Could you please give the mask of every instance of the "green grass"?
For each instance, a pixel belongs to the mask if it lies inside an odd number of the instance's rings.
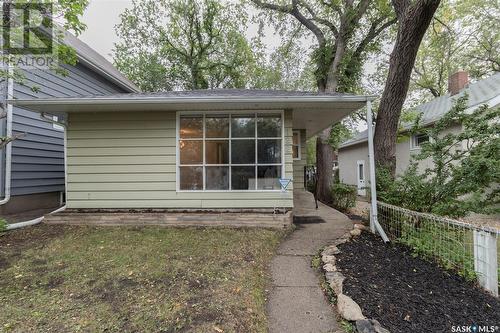
[[[97,331],[120,332],[265,332],[267,325],[265,314],[265,288],[267,281],[266,268],[283,234],[277,231],[261,230],[140,228],[103,228],[42,226],[6,233],[0,239],[0,331],[29,332],[92,332]]]

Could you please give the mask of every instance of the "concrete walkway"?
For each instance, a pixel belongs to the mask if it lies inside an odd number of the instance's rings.
[[[319,278],[311,265],[312,257],[317,254],[318,250],[352,229],[352,222],[343,214],[319,202],[319,210],[315,209],[314,198],[309,192],[301,191],[294,191],[294,214],[298,222],[305,221],[310,223],[299,223],[296,230],[281,244],[276,255],[271,264],[272,283],[267,306],[270,333],[313,333],[342,332],[337,321],[332,307],[329,303],[319,285]]]

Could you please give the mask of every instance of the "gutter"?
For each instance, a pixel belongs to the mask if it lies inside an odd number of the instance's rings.
[[[126,94],[122,97],[110,97],[102,96],[98,97],[70,98],[40,99],[10,99],[8,102],[14,105],[24,106],[37,105],[105,105],[128,104],[166,104],[189,103],[225,103],[229,102],[238,103],[277,103],[290,102],[294,103],[307,102],[356,102],[363,103],[374,100],[375,96],[323,96],[319,95],[305,96],[255,97],[234,97],[228,96],[206,97],[159,97],[151,96],[135,98],[126,96]]]
[[[11,172],[12,150],[12,141],[6,145],[5,149],[5,175],[4,198],[0,201],[0,205],[3,205],[10,201],[11,195]],[[7,102],[13,98],[14,90],[14,81],[12,76],[13,74],[13,68],[7,64],[8,71],[7,88]],[[9,103],[7,105],[6,132],[6,137],[12,137],[13,104]]]

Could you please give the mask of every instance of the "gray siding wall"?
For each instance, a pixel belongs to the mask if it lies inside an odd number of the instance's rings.
[[[368,145],[366,141],[355,145],[340,149],[338,158],[339,166],[339,178],[344,183],[357,186],[357,160],[365,160],[365,173],[366,185],[368,186],[370,178],[369,171],[369,166]],[[413,156],[419,153],[421,149],[410,149],[410,140],[408,137],[407,139],[400,141],[396,144],[396,175],[402,175],[409,166]],[[462,126],[457,124],[445,129],[442,133],[443,136],[450,133],[460,133],[462,130]],[[427,168],[432,167],[432,162],[430,159],[426,159],[418,162],[418,169],[423,172]]]
[[[37,113],[14,107],[13,126],[14,133],[27,133],[24,137],[13,142],[12,155],[12,182],[11,187],[12,195],[22,195],[60,191],[64,191],[64,132],[54,128],[52,124],[41,120],[40,115]],[[74,66],[62,65],[68,71],[66,76],[43,70],[31,70],[25,72],[25,80],[22,84],[14,83],[14,98],[25,98],[64,97],[84,95],[102,95],[120,92],[124,92],[121,88],[103,78],[84,66],[78,64]],[[36,87],[38,91],[33,91],[32,87]]]

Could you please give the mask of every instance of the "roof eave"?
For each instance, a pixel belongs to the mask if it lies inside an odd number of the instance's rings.
[[[128,92],[137,93],[142,91],[135,85],[131,82],[126,82],[117,78],[101,68],[101,67],[97,65],[92,61],[82,56],[81,54],[77,53],[77,57],[79,62],[81,62],[84,66],[88,67],[92,70],[98,72],[102,76],[119,86],[121,88]]]
[[[285,102],[348,102],[361,103],[372,100],[373,96],[336,96],[292,96],[260,97],[256,96],[250,97],[236,97],[228,96],[206,97],[143,97],[139,98],[129,97],[119,97],[121,98],[103,96],[75,98],[74,97],[66,98],[42,99],[10,99],[7,103],[17,106],[52,105],[108,105],[112,104],[116,105],[125,104],[151,104],[202,103],[211,103],[236,102],[247,103],[258,102],[262,103]]]

